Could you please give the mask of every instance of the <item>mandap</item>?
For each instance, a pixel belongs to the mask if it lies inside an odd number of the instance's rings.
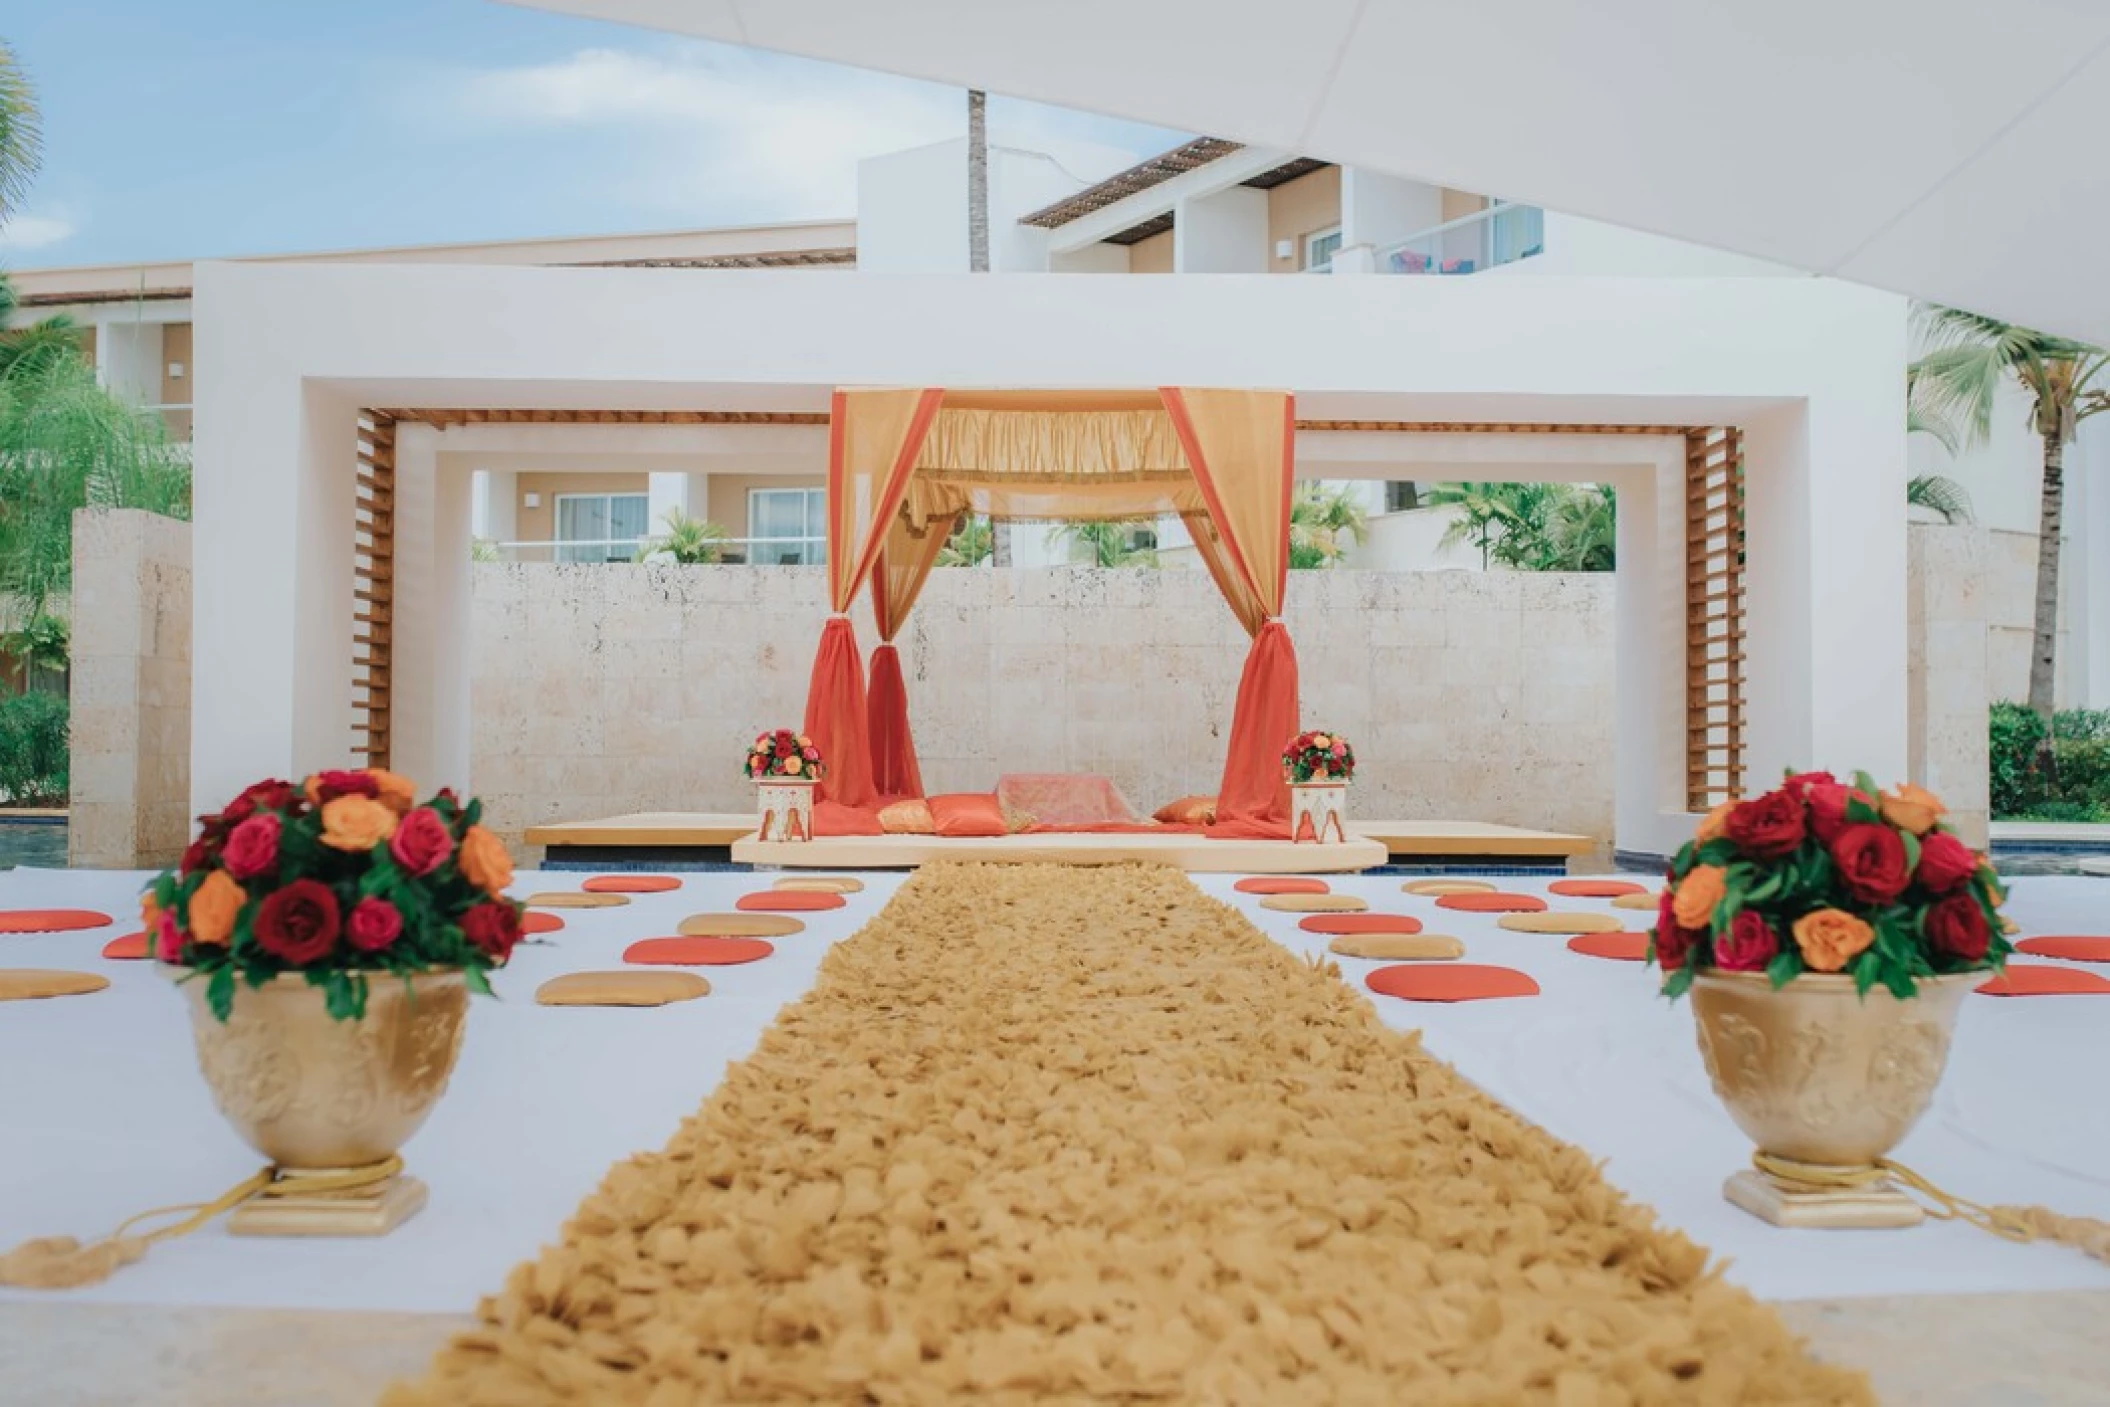
[[[823,630],[809,688],[804,727],[830,764],[814,820],[820,834],[871,833],[881,804],[924,795],[895,640],[955,525],[968,513],[997,519],[1107,521],[1177,514],[1218,587],[1252,639],[1237,695],[1212,834],[1241,838],[1288,838],[1289,800],[1280,765],[1281,748],[1298,730],[1298,673],[1294,648],[1280,617],[1287,580],[1294,432],[1293,397],[1280,391],[1186,388],[1133,391],[956,390],[914,388],[837,390],[831,406],[827,537],[832,613]],[[848,610],[868,581],[880,642],[873,653],[869,689]]]

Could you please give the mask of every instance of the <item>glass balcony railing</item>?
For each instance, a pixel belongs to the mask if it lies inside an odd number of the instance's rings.
[[[1398,243],[1375,251],[1375,271],[1382,274],[1435,275],[1469,274],[1536,256],[1544,250],[1544,216],[1540,207],[1499,202],[1483,210],[1424,230]]]

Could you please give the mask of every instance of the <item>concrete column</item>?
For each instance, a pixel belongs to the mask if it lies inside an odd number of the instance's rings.
[[[1902,381],[1893,372],[1862,385],[1846,384],[1824,398],[1751,416],[1745,423],[1747,534],[1746,791],[1767,787],[1787,769],[1867,770],[1885,784],[1906,777],[1907,763],[1907,569]]]
[[[681,472],[654,472],[648,475],[648,535],[665,531],[668,513],[689,514],[691,500],[690,474]]]
[[[1375,272],[1375,252],[1442,222],[1441,189],[1432,186],[1350,166],[1343,168],[1341,179],[1341,211],[1342,245],[1331,264],[1335,273]]]
[[[107,389],[130,405],[143,406],[161,402],[163,325],[156,323],[111,320],[97,326],[96,355],[98,378]]]
[[[1618,850],[1646,854],[1670,854],[1690,835],[1692,823],[1685,806],[1684,589],[1684,511],[1682,442],[1667,442],[1655,451],[1653,468],[1613,475],[1618,497],[1615,649],[1616,663],[1614,842]]]
[[[478,488],[472,489],[481,524],[473,529],[475,536],[497,543],[518,541],[517,519],[519,504],[518,476],[513,470],[476,470],[473,475]]]
[[[2070,450],[2067,477],[2067,532],[2062,559],[2062,603],[2068,617],[2066,658],[2060,671],[2066,682],[2062,703],[2072,707],[2110,708],[2110,481],[2110,422],[2099,419],[2083,422],[2079,442]]]
[[[437,431],[431,426],[403,424],[397,430],[395,481],[395,605],[391,620],[390,679],[391,769],[418,781],[422,790],[432,788],[433,672],[437,646],[430,609],[438,570],[434,526],[439,466]]]
[[[1268,273],[1270,257],[1267,192],[1235,186],[1179,202],[1175,209],[1174,242],[1174,268],[1177,273]]]

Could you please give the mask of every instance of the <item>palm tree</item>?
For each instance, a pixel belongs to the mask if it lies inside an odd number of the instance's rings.
[[[664,553],[679,564],[712,564],[722,561],[722,544],[730,540],[731,532],[721,524],[692,517],[679,508],[670,508],[662,518],[667,531],[655,539],[648,540],[640,545],[634,560],[643,561]]]
[[[971,567],[989,560],[993,554],[993,538],[992,525],[988,519],[977,516],[963,515],[944,547],[940,549],[935,563],[940,566]]]
[[[0,40],[0,223],[4,221],[27,189],[40,166],[42,151],[40,119],[34,91],[10,46]]]
[[[1342,539],[1359,546],[1367,535],[1367,514],[1354,488],[1346,485],[1326,486],[1314,481],[1299,482],[1292,504],[1290,524],[1290,565],[1292,569],[1316,569],[1334,566],[1345,548]]]
[[[1939,514],[1945,523],[1969,522],[1972,518],[1969,496],[1966,490],[1954,480],[1942,475],[1915,475],[1908,481],[1907,506],[1920,507]],[[1941,421],[1931,418],[1924,408],[1912,403],[1913,375],[1908,369],[1907,434],[1922,433],[1931,436],[1953,456],[1959,450],[1952,428]]]
[[[1616,567],[1617,526],[1616,491],[1609,486],[1562,486],[1546,525],[1545,541],[1530,565],[1532,570],[1582,572],[1615,571]]]
[[[988,158],[986,114],[986,94],[980,90],[968,90],[967,205],[970,273],[990,272],[989,247]],[[996,567],[1010,567],[1012,560],[1010,523],[999,520],[991,528],[991,562]]]
[[[2064,487],[2064,454],[2081,420],[2110,407],[2110,379],[2103,376],[2110,357],[2100,348],[1955,309],[1923,304],[1915,313],[1916,329],[1928,350],[1908,369],[1909,403],[1925,422],[1943,427],[1955,442],[1983,443],[1990,435],[1995,404],[2002,387],[2011,381],[2031,399],[2031,423],[2041,442],[2040,520],[2033,640],[2027,702],[2045,724],[2038,762],[2049,774],[2056,659],[2057,614]]]
[[[1049,544],[1068,543],[1073,549],[1082,548],[1089,565],[1107,568],[1154,567],[1159,565],[1156,549],[1137,545],[1136,536],[1139,531],[1151,529],[1154,525],[1146,520],[1069,522],[1058,524],[1048,531]]]

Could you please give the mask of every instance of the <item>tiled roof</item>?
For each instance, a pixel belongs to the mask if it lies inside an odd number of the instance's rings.
[[[822,249],[683,257],[603,261],[573,265],[569,267],[675,268],[710,269],[759,269],[855,266],[856,252],[853,246]]]
[[[1166,181],[1242,150],[1242,144],[1215,138],[1198,138],[1139,164],[1021,218],[1021,224],[1049,229],[1058,228]],[[1239,183],[1255,189],[1269,189],[1320,169],[1331,163],[1300,157]],[[1171,227],[1172,216],[1167,212],[1107,238],[1109,243],[1132,244]]]

